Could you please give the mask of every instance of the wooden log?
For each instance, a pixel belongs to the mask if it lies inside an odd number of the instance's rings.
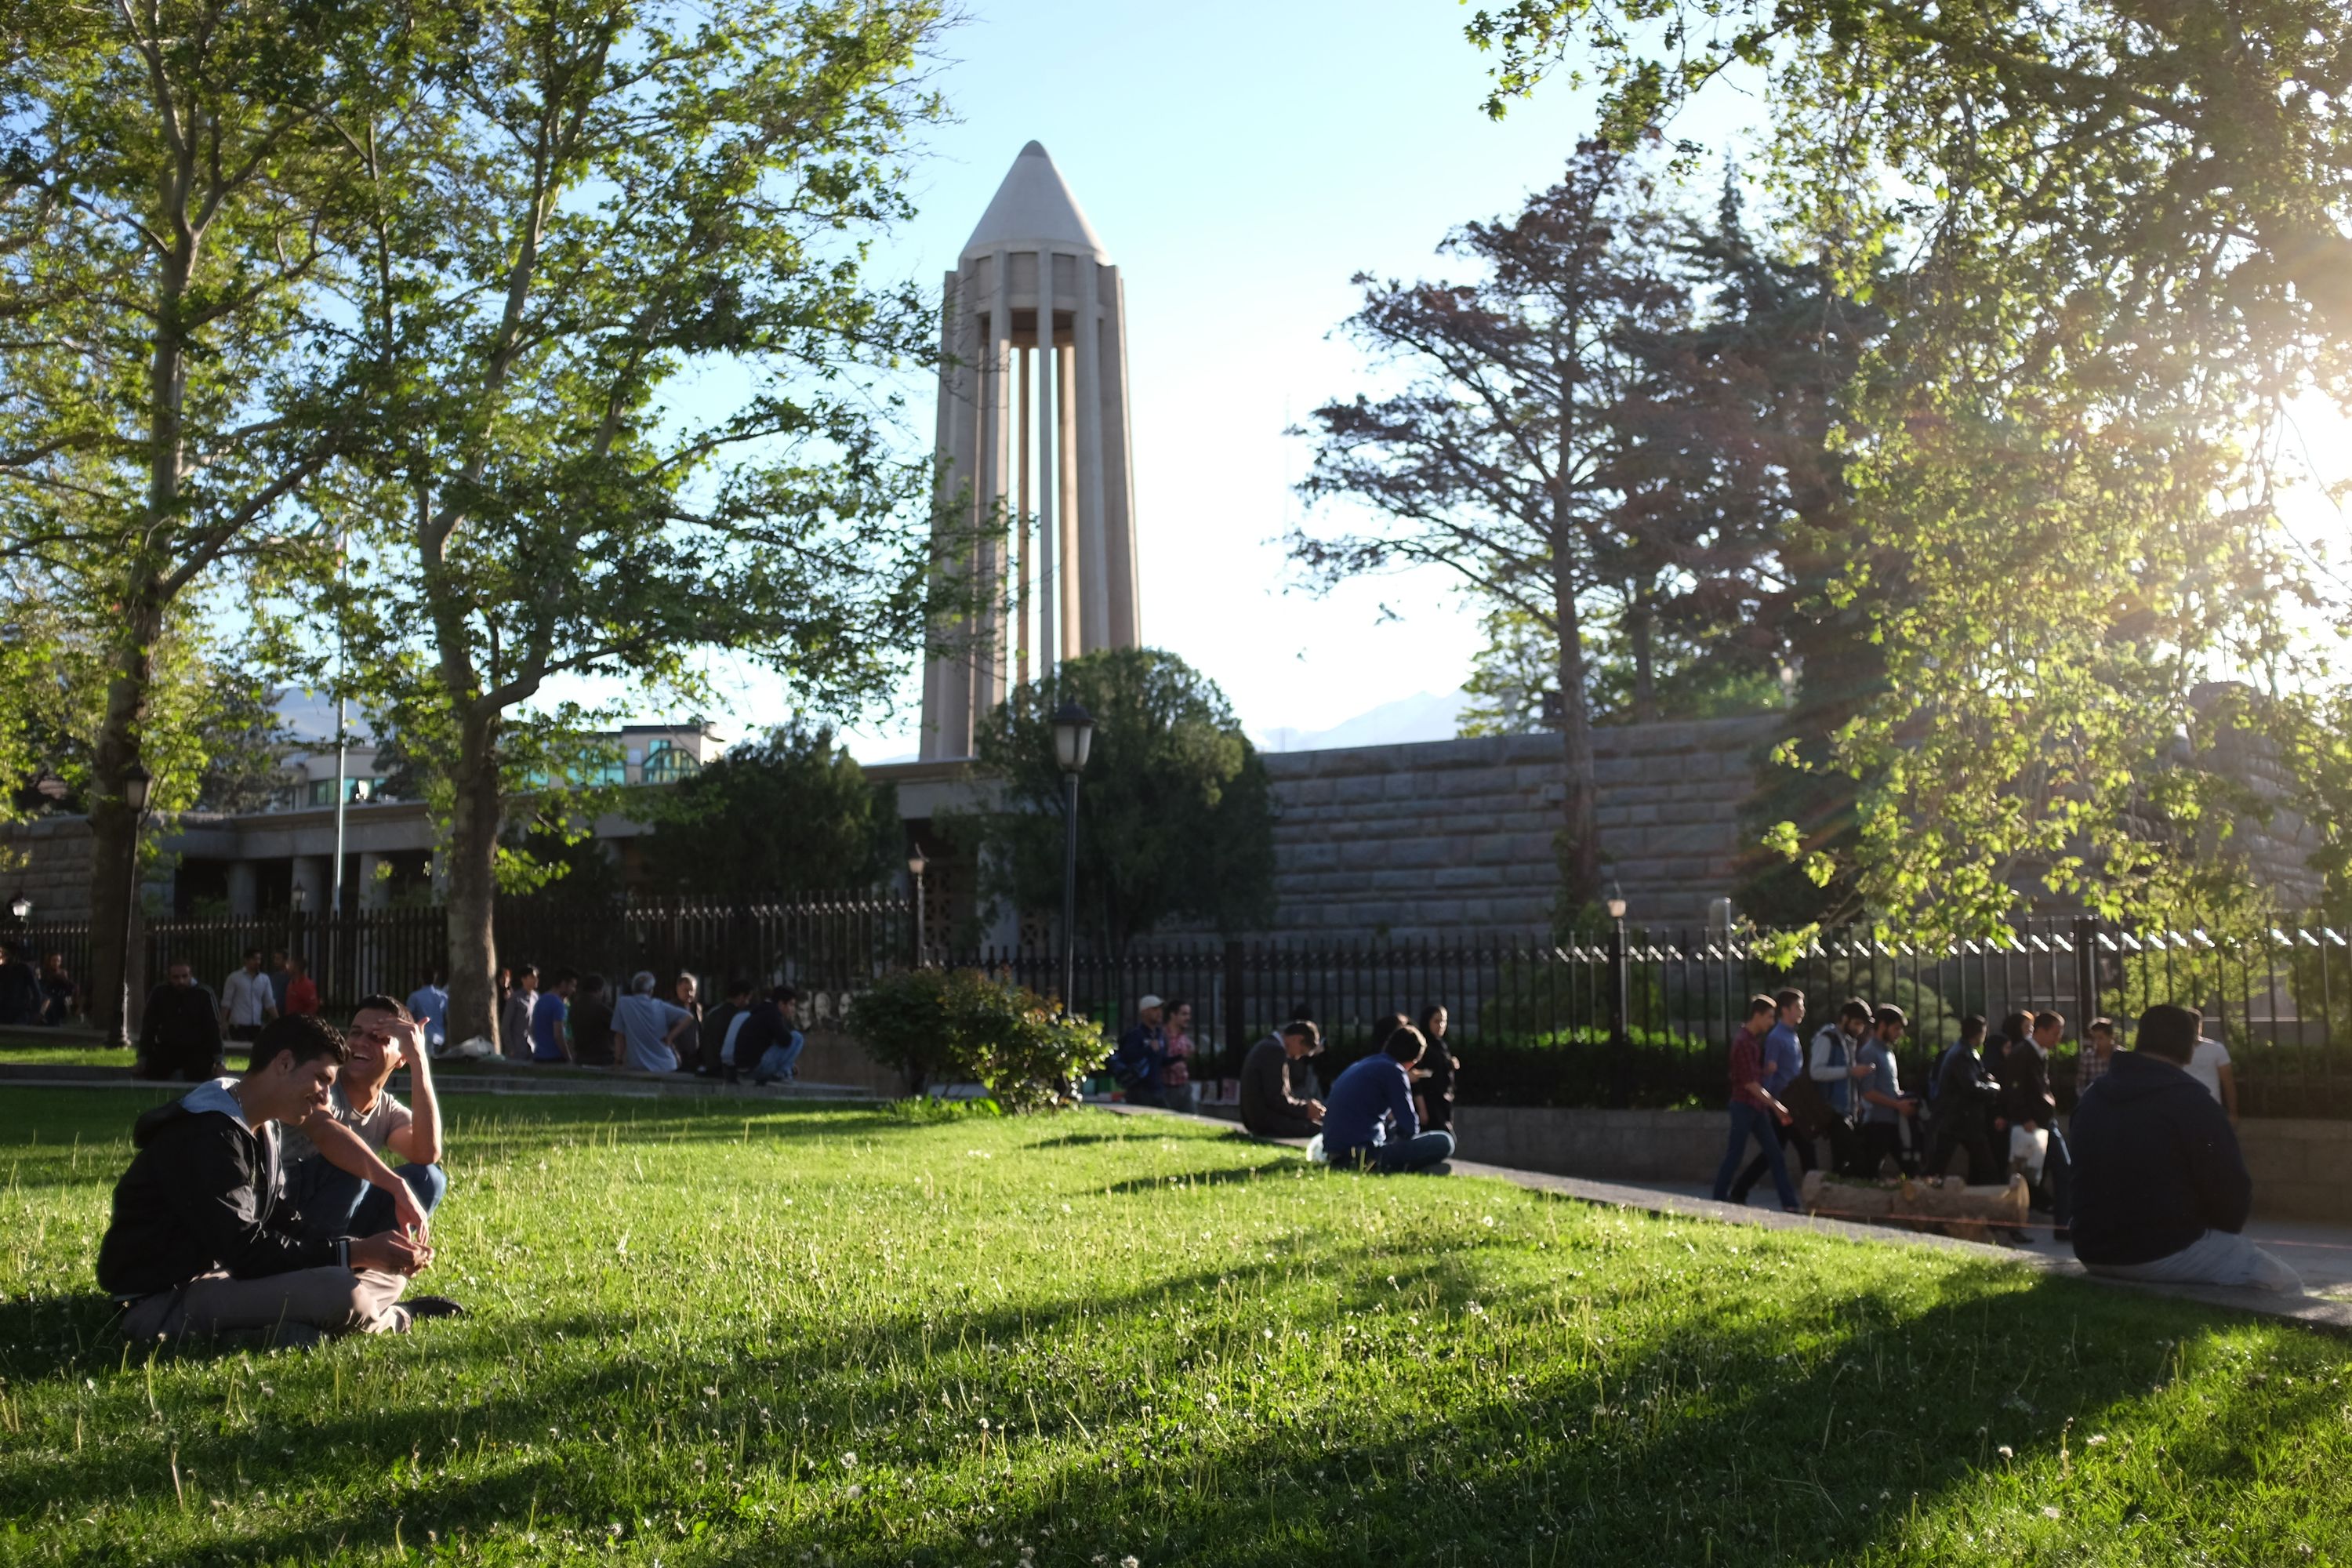
[[[1979,1241],[1990,1240],[1992,1228],[2021,1227],[2026,1223],[2030,1193],[2022,1176],[2013,1174],[2006,1185],[1968,1185],[1958,1177],[1867,1181],[1831,1176],[1818,1170],[1804,1175],[1801,1196],[1807,1211],[1828,1217],[1900,1226],[1916,1230]]]

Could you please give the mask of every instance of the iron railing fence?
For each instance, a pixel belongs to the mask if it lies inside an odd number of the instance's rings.
[[[2095,1015],[2127,1021],[2154,1001],[2195,1005],[2231,1052],[2244,1110],[2253,1114],[2352,1114],[2352,944],[2323,921],[2228,937],[2198,930],[2152,931],[2081,918],[2025,921],[2008,941],[1926,944],[1879,942],[1858,930],[1824,932],[1785,959],[1774,932],[1628,926],[1563,942],[1534,936],[1456,942],[1146,939],[1118,952],[1078,951],[1074,1006],[1116,1034],[1146,993],[1192,1004],[1201,1077],[1232,1076],[1246,1048],[1304,1007],[1328,1040],[1324,1077],[1367,1047],[1379,1017],[1444,1005],[1467,1098],[1489,1103],[1675,1103],[1721,1100],[1728,1045],[1750,994],[1799,986],[1818,1022],[1849,996],[1903,1006],[1914,1024],[1901,1059],[1906,1084],[1920,1082],[1964,1015],[2051,1009],[2067,1016],[2069,1043]],[[665,990],[678,973],[694,973],[710,991],[732,976],[802,988],[812,1021],[837,1022],[849,998],[886,970],[919,962],[985,966],[1051,995],[1060,991],[1059,954],[1047,945],[958,950],[919,946],[908,900],[858,893],[733,905],[678,900],[580,901],[559,894],[500,900],[493,926],[502,961],[601,973],[617,984],[639,969],[655,972]],[[183,959],[215,991],[250,947],[303,953],[331,1012],[373,991],[404,995],[444,962],[446,911],[422,906],[321,914],[149,922],[139,942],[142,985]],[[58,952],[72,973],[87,978],[95,935],[85,921],[0,926],[36,959]],[[2071,1044],[2053,1064],[2053,1082],[2072,1085]]]

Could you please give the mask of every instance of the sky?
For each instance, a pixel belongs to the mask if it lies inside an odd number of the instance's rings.
[[[954,120],[928,130],[908,192],[919,215],[877,247],[877,279],[913,278],[934,291],[1022,146],[1042,141],[1125,278],[1144,640],[1179,654],[1217,683],[1251,734],[1326,731],[1377,707],[1453,691],[1469,672],[1479,642],[1475,618],[1442,570],[1359,581],[1318,598],[1299,586],[1278,542],[1302,517],[1292,487],[1307,466],[1308,443],[1284,434],[1326,399],[1351,394],[1375,374],[1358,347],[1333,333],[1359,301],[1351,275],[1442,276],[1434,247],[1454,225],[1506,212],[1556,177],[1591,121],[1591,99],[1557,81],[1496,123],[1481,113],[1487,61],[1462,37],[1473,7],[1435,0],[1199,0],[1182,6],[1055,0],[980,0],[942,42],[935,79]],[[721,705],[709,716],[730,740],[784,720],[791,700],[778,678],[725,662],[711,668]],[[1761,105],[1719,84],[1672,128],[1725,156],[1751,153]],[[919,672],[909,670],[895,720],[854,725],[845,738],[867,763],[912,755],[919,724]],[[2352,424],[2315,406],[2301,428],[2336,478],[2352,468]],[[2325,498],[2306,495],[2288,509],[2298,535],[2341,540],[2345,519]],[[933,401],[928,383],[909,387],[910,431],[928,441]]]
[[[1458,687],[1479,647],[1475,621],[1440,572],[1356,583],[1320,599],[1297,589],[1277,541],[1300,517],[1291,488],[1306,470],[1307,444],[1283,433],[1324,401],[1356,391],[1368,371],[1359,349],[1330,335],[1359,301],[1351,275],[1438,276],[1435,246],[1454,224],[1506,212],[1556,178],[1591,121],[1589,101],[1552,88],[1497,124],[1482,114],[1486,62],[1460,31],[1472,10],[1439,0],[1286,0],[1275,5],[1217,0],[1178,6],[982,0],[944,40],[937,79],[956,121],[929,130],[910,192],[920,216],[877,247],[877,276],[915,278],[935,290],[1023,145],[1042,141],[1124,276],[1128,305],[1144,639],[1179,654],[1218,683],[1249,732],[1326,730],[1377,706]],[[732,735],[780,721],[788,700],[775,679],[723,664],[713,670],[727,709],[710,717]],[[880,761],[915,751],[919,679],[912,677],[897,722],[859,726],[847,738],[861,760]],[[933,398],[927,385],[911,395],[916,426],[928,435]]]

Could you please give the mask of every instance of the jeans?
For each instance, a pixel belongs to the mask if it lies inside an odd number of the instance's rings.
[[[1164,1109],[1169,1108],[1166,1093],[1159,1084],[1139,1083],[1125,1089],[1125,1102],[1131,1105]]]
[[[796,1079],[796,1063],[804,1047],[804,1037],[795,1030],[788,1040],[768,1047],[762,1053],[752,1077],[754,1084],[767,1084],[780,1080]]]
[[[1196,1110],[1198,1102],[1196,1086],[1188,1081],[1183,1084],[1167,1086],[1164,1089],[1164,1103],[1167,1109],[1190,1113]]]
[[[1811,1139],[1798,1135],[1791,1125],[1779,1123],[1775,1118],[1773,1131],[1784,1165],[1789,1153],[1794,1152],[1801,1173],[1810,1173],[1815,1168],[1816,1161]],[[1769,1170],[1771,1156],[1769,1150],[1753,1156],[1733,1182],[1728,1196],[1729,1202],[1744,1205],[1749,1193]]]
[[[1404,1173],[1426,1170],[1450,1159],[1456,1146],[1452,1133],[1443,1131],[1428,1131],[1410,1139],[1327,1153],[1327,1159],[1335,1169],[1357,1164],[1378,1173]]]
[[[1742,1156],[1751,1137],[1760,1144],[1783,1209],[1793,1210],[1799,1206],[1798,1196],[1789,1174],[1779,1137],[1777,1120],[1769,1111],[1746,1100],[1734,1100],[1729,1108],[1729,1142],[1714,1183],[1713,1196],[1717,1201],[1727,1201]]]
[[[2295,1294],[2304,1292],[2303,1280],[2291,1267],[2239,1234],[2210,1229],[2186,1247],[2165,1258],[2144,1263],[2123,1265],[2085,1263],[2086,1270],[2096,1275],[2139,1281],[2240,1286]]]
[[[322,1156],[302,1160],[287,1173],[286,1196],[302,1218],[304,1235],[313,1237],[368,1237],[391,1229],[395,1226],[392,1195],[365,1183],[360,1177],[332,1166]],[[395,1173],[407,1185],[418,1207],[430,1215],[446,1193],[449,1178],[437,1163],[395,1166]]]

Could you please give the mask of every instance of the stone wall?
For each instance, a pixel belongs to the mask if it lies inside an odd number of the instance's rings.
[[[5,856],[5,869],[0,869],[0,904],[13,899],[19,889],[34,902],[34,921],[85,921],[90,916],[94,844],[86,817],[47,817],[0,830],[0,856]]]
[[[1265,754],[1276,805],[1276,931],[1351,936],[1381,929],[1403,939],[1539,931],[1550,925],[1557,882],[1555,848],[1566,773],[1558,735],[1502,736],[1384,747]],[[1778,734],[1771,717],[1605,728],[1594,732],[1602,858],[1612,865],[1638,922],[1701,925],[1711,900],[1731,893],[1744,844],[1740,820],[1761,752]]]

